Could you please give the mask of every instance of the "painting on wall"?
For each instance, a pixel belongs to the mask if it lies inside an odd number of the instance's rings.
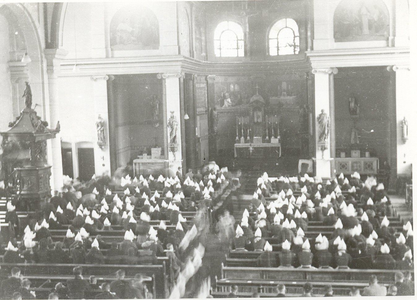
[[[389,13],[386,6],[382,0],[360,0],[356,1],[344,0],[340,2],[335,11],[334,18],[334,38],[336,42],[362,41],[381,40],[386,40],[389,35]]]
[[[114,50],[148,50],[159,49],[159,24],[156,16],[151,10],[145,7],[133,7],[128,6],[119,10],[114,16],[110,25],[110,38],[111,48]]]

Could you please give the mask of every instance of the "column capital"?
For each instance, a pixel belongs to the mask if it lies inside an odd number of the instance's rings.
[[[312,72],[314,74],[326,74],[330,75],[332,74],[336,74],[338,73],[338,69],[336,68],[322,68],[320,69],[313,69]]]
[[[29,74],[28,63],[20,62],[14,62],[14,61],[8,63],[11,76],[12,82],[17,82],[21,79],[22,79],[26,80],[29,79]]]
[[[157,74],[157,78],[159,79],[176,78],[184,78],[184,73],[180,72],[176,72],[178,73],[161,73]]]
[[[214,82],[216,77],[216,75],[207,75],[206,78],[207,81],[210,82]]]
[[[391,71],[395,72],[400,71],[410,71],[410,67],[409,66],[401,65],[392,65],[387,67],[387,71],[391,72]]]
[[[105,81],[110,80],[110,81],[114,79],[114,76],[110,75],[97,75],[95,76],[91,76],[90,79],[94,81],[98,81],[105,80]]]

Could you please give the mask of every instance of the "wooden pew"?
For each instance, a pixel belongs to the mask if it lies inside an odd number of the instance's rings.
[[[85,278],[93,275],[104,280],[112,280],[116,271],[120,269],[125,269],[127,279],[132,277],[139,273],[149,277],[154,278],[153,283],[154,295],[158,298],[167,298],[167,279],[165,262],[161,265],[98,265],[86,264],[82,265],[72,264],[13,264],[1,263],[0,267],[8,273],[10,274],[12,268],[16,267],[20,268],[23,277],[32,280],[36,278],[45,281],[49,279],[62,277],[67,278],[73,278],[72,271],[75,266],[82,266],[83,270],[83,274]]]

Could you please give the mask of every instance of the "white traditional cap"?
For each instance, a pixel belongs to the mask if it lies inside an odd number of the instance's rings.
[[[172,198],[173,196],[172,192],[170,191],[168,191],[165,195],[166,198]]]
[[[80,232],[79,231],[75,237],[75,241],[82,242],[83,242],[83,240]]]
[[[150,222],[150,216],[145,212],[143,212],[140,214],[140,218],[141,220],[146,222]]]
[[[277,215],[282,221],[284,218],[284,216],[280,210],[277,214]]]
[[[145,179],[142,184],[143,184],[144,187],[149,187],[149,184],[147,180]]]
[[[168,204],[163,200],[162,199],[161,205],[163,208],[167,208],[168,206]]]
[[[381,222],[381,227],[385,227],[383,226],[388,227],[389,225],[389,221],[387,217],[388,216],[384,216],[383,220]]]
[[[96,237],[91,245],[91,248],[95,248],[99,249],[99,243],[97,239]]]
[[[404,253],[404,258],[412,259],[413,256],[412,253],[411,249],[410,249]]]
[[[177,230],[183,231],[183,227],[180,222],[177,222],[176,229]]]
[[[287,193],[286,191],[286,196],[292,196],[293,195],[293,191],[290,189],[288,189]]]
[[[267,217],[267,215],[265,211],[263,210],[259,215],[259,219],[266,219]]]
[[[134,237],[131,231],[129,230],[130,231],[126,231],[124,235],[124,240],[134,241],[133,240]]]
[[[397,244],[405,244],[406,240],[405,235],[404,237],[403,233],[400,233],[399,237],[396,239]]]
[[[85,223],[88,224],[93,225],[94,223],[94,221],[90,218],[92,217],[88,216],[85,218]]]
[[[160,211],[160,208],[158,204],[154,207],[154,211]]]
[[[112,194],[111,189],[110,191],[107,187],[105,194],[107,195],[111,195]]]
[[[368,199],[366,204],[369,205],[374,205],[374,203],[372,199],[370,198]]]
[[[254,192],[253,197],[253,199],[258,199],[259,198],[257,192]]]
[[[254,237],[262,237],[262,232],[260,228],[256,228],[258,229],[256,230],[254,235],[256,236]]]
[[[7,211],[14,211],[16,208],[17,207],[13,205],[11,201],[8,201],[6,207],[7,207]]]
[[[290,224],[288,220],[289,219],[285,219],[282,225],[284,229],[285,228],[290,229]]]
[[[307,205],[309,208],[313,208],[314,207],[314,203],[309,199],[307,201]]]
[[[157,180],[159,182],[163,182],[165,180],[164,176],[160,175],[159,176]]]
[[[277,213],[274,217],[273,223],[276,224],[278,224],[279,226],[281,219],[278,215]]]
[[[49,217],[49,219],[53,219],[55,222],[57,220],[55,215],[54,215],[53,211],[51,211]]]
[[[127,203],[126,206],[126,211],[133,211],[134,210],[134,206],[129,203]]]
[[[181,215],[183,214],[179,214],[178,217],[178,221],[181,222],[187,222],[187,219],[186,218]]]
[[[407,239],[409,236],[413,236],[413,230],[410,228],[407,232],[406,237],[407,235]]]
[[[379,190],[384,190],[384,184],[383,183],[379,183],[376,188],[377,192]]]
[[[125,219],[129,216],[128,215],[126,211],[123,211],[122,216],[122,217],[120,218]]]
[[[336,199],[336,195],[334,191],[332,191],[330,195],[331,199]]]
[[[90,212],[87,207],[85,209],[84,207],[83,214],[83,215],[87,215],[86,216],[90,215]]]
[[[238,238],[242,236],[243,236],[244,233],[242,228],[238,225],[237,225],[235,233],[236,233],[236,238]]]
[[[155,209],[154,208],[153,206],[150,206],[149,211],[151,213],[153,213]]]
[[[375,240],[373,239],[371,235],[366,239],[366,243],[369,245],[373,246],[375,244]]]
[[[341,173],[338,178],[340,179],[344,179],[345,178],[343,173]]]
[[[82,227],[79,232],[80,233],[82,238],[86,238],[89,237],[90,234],[86,231],[84,227]]]
[[[293,214],[293,210],[292,206],[288,206],[287,212],[286,213],[287,215],[290,214],[292,215]]]
[[[18,248],[13,246],[13,245],[9,240],[7,247],[6,246],[5,250],[10,251],[14,251],[14,252],[18,251]]]
[[[130,192],[129,188],[126,188],[124,191],[125,196],[126,195],[130,195]]]
[[[303,193],[307,193],[308,191],[306,186],[304,186],[301,188],[301,192]]]
[[[382,254],[388,254],[390,253],[390,249],[388,245],[385,243],[383,246],[382,245],[380,250]]]
[[[371,234],[372,238],[376,240],[377,238],[378,240],[378,235],[375,231],[374,229]]]
[[[264,251],[271,252],[273,249],[271,245],[270,245],[268,241],[267,240],[264,247]]]
[[[356,189],[355,186],[353,186],[347,191],[350,193],[356,193]]]
[[[286,250],[290,250],[291,247],[291,243],[287,240],[285,240],[282,244],[282,249]]]
[[[82,195],[81,191],[77,191],[76,190],[75,195],[77,199],[81,199]]]
[[[67,229],[66,234],[66,238],[74,238],[75,234],[69,229]]]
[[[315,246],[317,250],[327,250],[329,247],[329,242],[326,236],[323,236],[322,241],[321,243],[316,243],[316,246]]]
[[[138,194],[140,194],[140,190],[138,186],[135,187],[135,192]]]
[[[297,209],[294,215],[294,218],[298,219],[296,218],[301,218],[301,215],[298,209]]]
[[[301,218],[306,219],[308,218],[307,213],[305,211],[301,214]]]
[[[409,220],[404,226],[403,224],[403,230],[405,231],[409,231],[407,230],[412,229],[412,226]]]
[[[334,226],[335,229],[342,229],[343,227],[342,221],[339,219],[338,219]]]
[[[337,236],[333,242],[334,245],[340,245],[338,244],[342,241],[341,240],[340,236]]]
[[[137,222],[133,216],[131,216],[129,220],[129,223],[136,224]]]
[[[43,219],[43,220],[40,225],[40,228],[43,228],[41,227],[48,229],[49,227],[49,225],[47,221],[45,220],[47,219]]]
[[[315,195],[315,199],[321,199],[321,195],[319,191],[317,191]]]
[[[97,219],[101,218],[100,217],[100,216],[94,209],[91,214],[92,218]]]
[[[328,211],[327,215],[330,216],[328,215],[333,215],[335,213],[333,207],[331,207]]]
[[[339,207],[340,209],[344,209],[348,207],[347,206],[345,202],[346,201],[342,201],[342,202]]]
[[[366,212],[364,212],[361,217],[361,220],[364,221],[369,221],[369,220],[368,216]]]
[[[111,223],[108,218],[105,218],[104,223],[103,221],[104,226],[111,226]]]
[[[93,194],[98,195],[99,195],[99,193],[96,187],[95,187],[92,192]]]
[[[272,206],[270,210],[271,215],[272,214],[276,214],[277,212],[276,208],[274,207],[276,206]]]
[[[166,230],[167,229],[165,221],[161,220],[159,225],[159,229]]]
[[[116,201],[121,200],[118,195],[119,194],[115,194],[114,198],[113,196],[113,201],[114,201],[118,202]]]
[[[285,197],[286,196],[284,191],[282,189],[278,195],[280,198],[284,199]]]
[[[57,215],[58,213],[62,214],[63,212],[62,208],[59,206],[58,206],[56,211]]]
[[[323,237],[321,233],[316,237],[315,242],[318,243],[322,243],[323,241]]]
[[[116,206],[114,206],[112,212],[118,214],[119,214],[120,211],[119,210]]]
[[[302,245],[302,249],[305,250],[310,250],[310,244],[308,239],[306,239]]]
[[[346,244],[344,240],[342,238],[338,244],[338,251],[345,251],[347,247],[346,248]]]
[[[357,216],[355,215],[357,214],[355,209],[352,203],[350,203],[347,207],[346,212],[346,216],[351,217]]]
[[[290,229],[296,228],[297,226],[294,220],[291,220],[290,223]]]
[[[300,236],[295,236],[293,239],[294,246],[295,245],[302,245],[303,243],[303,238]]]
[[[257,179],[257,186],[262,185],[260,184],[264,184],[264,179],[260,177]]]
[[[381,199],[381,203],[385,203],[389,201],[388,200],[386,196],[385,196]]]
[[[35,232],[39,230],[40,228],[41,230],[41,226],[37,223],[35,223],[34,230]]]
[[[299,236],[304,237],[305,235],[305,234],[302,228],[300,228],[302,227],[298,228],[297,232],[297,236]]]

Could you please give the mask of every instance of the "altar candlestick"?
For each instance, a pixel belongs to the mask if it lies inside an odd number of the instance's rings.
[[[239,121],[237,117],[236,119],[236,140],[238,140],[239,136],[238,138],[239,125]]]

